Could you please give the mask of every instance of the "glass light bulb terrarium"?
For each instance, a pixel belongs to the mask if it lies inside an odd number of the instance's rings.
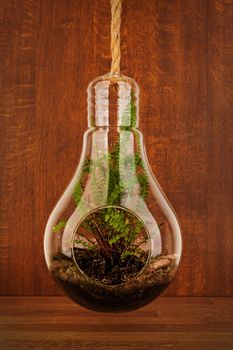
[[[134,310],[149,303],[165,290],[174,277],[178,266],[181,254],[181,232],[175,213],[153,174],[146,155],[142,134],[138,128],[139,98],[139,88],[134,80],[120,74],[109,73],[92,81],[88,88],[88,128],[84,135],[81,158],[73,178],[52,212],[45,229],[44,246],[46,262],[53,277],[69,297],[82,306],[97,311],[113,312]]]

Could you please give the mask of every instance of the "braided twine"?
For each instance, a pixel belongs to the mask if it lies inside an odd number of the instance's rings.
[[[111,24],[111,55],[112,53],[111,72],[114,73],[119,73],[120,71],[120,60],[121,56],[120,45],[120,34],[121,16],[122,4],[122,0],[111,0],[111,17],[112,15]]]

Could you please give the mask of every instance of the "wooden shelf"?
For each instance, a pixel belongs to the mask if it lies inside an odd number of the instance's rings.
[[[95,313],[84,309],[76,305],[64,297],[0,297],[0,350],[26,349],[41,350],[63,349],[94,350],[105,350],[109,349],[128,350],[136,349],[145,350],[153,349],[192,350],[213,350],[217,349],[226,350],[233,350],[233,298],[162,297],[146,307],[130,313],[112,314]]]

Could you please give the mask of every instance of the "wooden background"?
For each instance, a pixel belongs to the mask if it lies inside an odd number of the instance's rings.
[[[232,112],[233,96],[232,62],[233,58],[233,1],[227,0],[125,0],[122,18],[122,73],[137,79],[141,88],[140,109],[142,129],[145,135],[147,151],[153,170],[179,216],[183,231],[184,246],[182,264],[175,280],[165,295],[228,296],[233,295],[233,250],[232,179],[233,169],[232,154],[233,116]],[[86,88],[91,79],[108,71],[110,67],[110,9],[109,0],[1,0],[1,32],[0,36],[1,74],[1,175],[0,182],[1,220],[0,251],[0,295],[58,295],[62,294],[50,278],[43,258],[43,231],[50,212],[72,175],[79,158],[82,145],[82,135],[86,127]]]

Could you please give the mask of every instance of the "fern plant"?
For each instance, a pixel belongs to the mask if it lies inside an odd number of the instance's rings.
[[[98,260],[103,261],[105,265],[113,268],[122,264],[130,259],[137,259],[144,263],[148,259],[143,246],[147,241],[147,235],[143,223],[131,212],[121,207],[123,197],[129,195],[129,188],[139,187],[139,197],[144,200],[148,197],[149,187],[147,174],[140,153],[140,144],[139,135],[136,128],[136,107],[133,103],[134,99],[132,95],[130,112],[131,114],[131,127],[121,127],[122,131],[128,136],[133,130],[136,140],[136,153],[133,155],[128,155],[121,151],[120,138],[116,139],[115,144],[107,155],[108,170],[107,201],[108,207],[97,209],[89,214],[81,224],[76,231],[73,243],[76,250],[84,250],[90,254]],[[88,177],[92,177],[92,190],[96,197],[94,197],[97,202],[102,195],[101,190],[100,179],[102,159],[95,160],[87,159],[82,166],[80,178],[74,189],[73,197],[75,204],[78,207],[82,201],[83,194],[86,182]],[[134,172],[134,176],[128,178],[122,183],[120,172],[122,168],[125,173],[129,168]],[[65,227],[65,221],[62,221],[53,227],[54,232],[58,232]],[[106,180],[103,176],[103,180],[106,187]],[[127,137],[125,139],[127,150]],[[98,179],[95,174],[98,173]]]

